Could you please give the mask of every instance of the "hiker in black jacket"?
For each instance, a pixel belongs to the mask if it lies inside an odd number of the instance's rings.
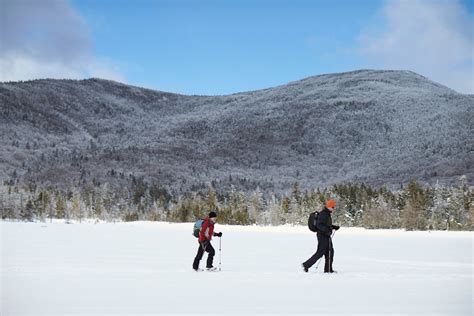
[[[336,225],[332,225],[332,221],[331,214],[335,207],[336,201],[332,199],[326,200],[326,207],[319,213],[316,224],[317,230],[318,247],[316,253],[310,258],[305,262],[302,265],[305,272],[308,272],[308,269],[312,266],[324,255],[325,257],[325,262],[324,273],[334,273],[333,266],[334,251],[331,237],[333,229],[337,231],[340,227]]]

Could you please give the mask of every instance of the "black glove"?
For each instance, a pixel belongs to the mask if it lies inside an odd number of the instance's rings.
[[[336,225],[332,225],[332,228],[337,231],[340,227],[341,226]]]
[[[214,236],[221,237],[222,236],[222,232],[218,232],[220,233],[214,233]]]

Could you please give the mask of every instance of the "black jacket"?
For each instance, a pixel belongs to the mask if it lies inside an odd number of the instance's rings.
[[[331,212],[328,208],[324,208],[319,214],[317,219],[316,226],[318,233],[321,233],[327,236],[331,236],[333,227],[332,222]]]

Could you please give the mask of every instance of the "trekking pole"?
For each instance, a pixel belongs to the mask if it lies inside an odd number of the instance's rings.
[[[219,237],[219,271],[221,271],[221,237]]]
[[[334,234],[335,236],[336,230],[334,230],[330,238],[329,251],[329,256],[328,261],[329,259],[329,267],[331,272],[332,270],[332,266],[331,253],[331,249],[333,249],[333,243],[332,241]]]
[[[318,259],[315,269],[316,270],[317,270],[322,257],[319,259]]]

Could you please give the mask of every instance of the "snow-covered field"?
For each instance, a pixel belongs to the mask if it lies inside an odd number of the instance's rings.
[[[316,238],[306,227],[245,227],[216,225],[216,231],[222,231],[222,272],[193,272],[191,265],[197,249],[196,239],[191,235],[192,224],[174,224],[150,222],[83,224],[1,222],[1,315],[131,315],[196,314],[235,315],[268,314],[293,315],[298,314],[327,315],[473,315],[473,232],[413,232],[340,228],[334,237],[335,257],[334,268],[340,273],[329,275],[322,273],[322,264],[308,273],[302,272],[300,264],[316,251]],[[215,238],[213,244],[216,249],[215,266],[219,261],[219,239]]]

